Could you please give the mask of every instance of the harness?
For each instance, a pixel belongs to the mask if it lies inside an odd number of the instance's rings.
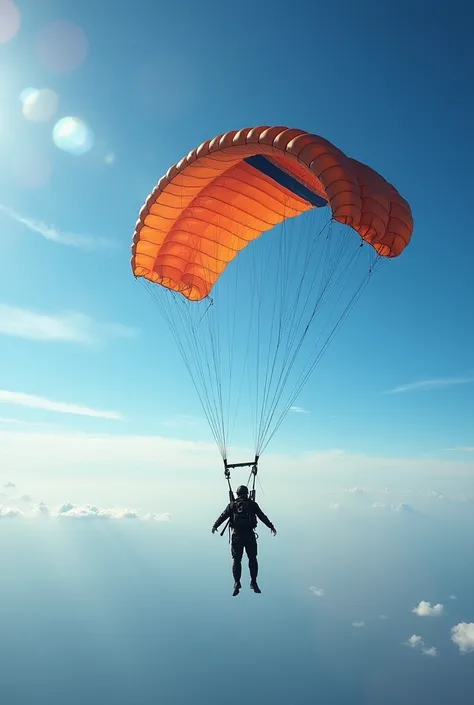
[[[231,503],[235,501],[235,496],[231,484],[231,475],[230,470],[235,468],[250,467],[251,469],[247,483],[248,486],[252,480],[252,486],[249,493],[249,499],[255,501],[256,492],[255,485],[257,476],[259,455],[255,455],[254,461],[229,464],[226,458],[224,458],[224,476],[228,484],[229,498]],[[229,543],[230,541],[230,518],[229,518],[220,533],[221,537],[222,537],[227,529],[229,530]]]

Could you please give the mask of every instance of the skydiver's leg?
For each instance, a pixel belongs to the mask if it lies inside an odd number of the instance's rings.
[[[233,532],[231,542],[231,553],[233,560],[232,571],[235,583],[240,583],[242,567],[241,563],[243,555],[244,545],[240,537]]]
[[[251,580],[251,585],[256,585],[258,573],[257,548],[257,540],[254,533],[246,539],[245,547],[248,559],[248,563],[250,576]]]

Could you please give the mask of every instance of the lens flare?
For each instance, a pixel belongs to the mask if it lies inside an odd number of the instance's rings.
[[[56,146],[60,149],[76,156],[80,156],[90,151],[94,143],[94,135],[88,126],[79,118],[67,116],[61,119],[56,123],[53,129],[53,140]]]
[[[71,21],[61,20],[49,24],[40,31],[37,41],[37,53],[40,61],[45,68],[61,73],[67,73],[77,68],[86,58],[89,46],[83,29]]]
[[[21,21],[21,17],[20,12],[16,5],[10,0],[0,0],[0,43],[5,43],[13,39],[20,29]]]
[[[22,92],[20,99],[22,103],[22,111],[25,118],[32,121],[39,122],[43,122],[48,121],[53,118],[57,111],[58,105],[58,97],[55,92],[50,89],[35,89],[29,88]]]

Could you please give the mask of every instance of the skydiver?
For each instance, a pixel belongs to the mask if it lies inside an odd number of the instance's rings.
[[[249,498],[248,488],[242,485],[237,488],[237,499],[229,503],[226,508],[217,519],[212,528],[212,534],[227,519],[232,530],[231,547],[231,554],[233,559],[232,570],[234,582],[233,596],[237,596],[241,588],[240,580],[242,568],[241,564],[244,548],[248,558],[248,563],[251,581],[250,588],[256,593],[262,593],[257,583],[258,566],[257,555],[257,538],[255,532],[257,524],[257,517],[270,529],[273,536],[278,534],[274,526],[255,501]]]

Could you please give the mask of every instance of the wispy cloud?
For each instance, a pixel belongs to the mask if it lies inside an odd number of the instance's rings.
[[[291,412],[298,413],[302,413],[306,414],[310,413],[309,411],[301,407],[297,406],[291,406],[289,410]]]
[[[441,493],[436,490],[430,490],[428,494],[429,497],[438,501],[442,501],[447,497],[442,493]]]
[[[404,502],[400,502],[397,506],[392,506],[393,511],[406,514],[413,514],[417,513],[417,510],[410,505]]]
[[[358,496],[363,496],[361,495],[365,494],[364,489],[360,487],[354,487],[350,488],[347,488],[344,490],[346,493]]]
[[[425,601],[420,601],[417,607],[416,607],[411,611],[421,617],[440,616],[444,615],[444,606],[440,603],[433,605],[429,602]]]
[[[321,597],[325,595],[324,589],[320,588],[316,588],[315,586],[311,586],[310,585],[309,590],[315,597]]]
[[[470,651],[474,651],[474,623],[461,622],[454,626],[451,630],[451,640],[458,646],[461,653],[465,653]]]
[[[467,377],[453,377],[432,379],[424,380],[412,383],[401,385],[385,392],[387,394],[399,393],[417,390],[428,389],[436,389],[459,385],[474,383],[474,376],[469,376]]]
[[[365,622],[363,621],[353,621],[352,624],[353,627],[356,628],[361,628],[365,626]]]
[[[24,308],[16,307],[5,304],[0,304],[0,333],[31,340],[44,341],[72,342],[86,344],[92,344],[101,341],[108,337],[133,338],[137,335],[137,330],[120,324],[96,322],[88,316],[78,312],[66,312],[56,315],[47,314]]]
[[[11,405],[15,405],[55,412],[99,418],[119,420],[123,418],[121,413],[114,411],[103,411],[80,405],[55,401],[44,397],[5,390],[0,390],[0,403]]]
[[[96,237],[64,231],[54,226],[48,225],[41,221],[20,214],[8,206],[0,204],[0,212],[7,216],[11,220],[47,240],[61,245],[74,247],[89,250],[95,250],[99,249],[106,250],[117,249],[117,245],[115,242],[103,237]]]
[[[54,425],[49,422],[29,421],[20,419],[5,417],[0,417],[0,425],[6,425],[10,427],[21,427],[24,429],[41,429],[50,430],[54,429]]]
[[[467,452],[474,452],[474,446],[461,446],[459,447],[447,448],[446,451],[450,451]]]
[[[378,501],[374,501],[371,506],[373,509],[388,510],[402,514],[418,514],[417,510],[410,505],[404,502],[401,502],[395,505],[382,502]]]

